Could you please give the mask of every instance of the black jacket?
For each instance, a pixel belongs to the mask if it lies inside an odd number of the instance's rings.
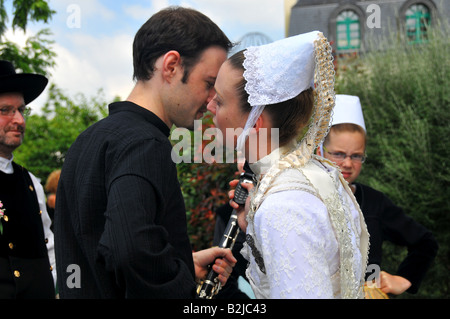
[[[399,266],[397,274],[409,280],[412,285],[406,292],[416,293],[426,273],[437,253],[438,245],[435,239],[430,231],[407,215],[403,211],[400,207],[395,206],[392,202],[385,194],[370,187],[359,183],[355,183],[356,189],[355,196],[363,213],[370,236],[369,264],[375,264],[381,267],[382,259],[382,245],[385,240],[391,242],[396,245],[407,247],[408,253],[406,257]]]
[[[191,248],[188,237],[184,202],[177,176],[176,166],[171,158],[171,145],[169,139],[169,128],[153,113],[130,102],[118,102],[110,105],[108,117],[93,125],[80,135],[67,154],[58,186],[55,215],[55,246],[60,298],[187,298],[195,296],[195,276]],[[72,264],[79,265],[81,288],[70,288],[66,283],[67,278],[77,280],[67,268]]]
[[[54,299],[55,295],[53,279],[50,266],[39,204],[33,182],[27,170],[13,162],[11,162],[15,173],[11,174],[0,173],[0,201],[2,202],[5,215],[1,222],[4,230],[0,236],[0,299]]]

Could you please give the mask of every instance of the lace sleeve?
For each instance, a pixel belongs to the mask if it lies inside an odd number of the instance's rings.
[[[308,193],[297,190],[291,190],[272,194],[266,198],[255,215],[255,233],[260,245],[265,265],[270,288],[270,298],[333,298],[333,286],[331,278],[338,271],[339,265],[338,247],[327,212],[325,205],[316,197]]]

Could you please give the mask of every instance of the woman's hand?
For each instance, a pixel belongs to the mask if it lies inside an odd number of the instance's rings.
[[[225,285],[237,261],[233,255],[230,249],[226,249],[217,247],[207,249],[203,250],[193,253],[193,258],[195,269],[195,273],[197,281],[199,281],[205,278],[209,271],[208,266],[213,263],[213,269],[218,275],[218,279],[224,287]]]
[[[238,219],[238,224],[242,231],[245,232],[248,224],[247,221],[247,215],[250,208],[250,197],[247,197],[246,202],[244,207],[233,201],[235,189],[231,190],[230,190],[228,194],[230,199],[230,203],[229,203],[232,208],[236,210]],[[251,183],[242,183],[241,185],[250,192],[250,190],[255,186]],[[234,188],[238,185],[239,181],[240,180],[234,180],[229,183],[230,187]]]

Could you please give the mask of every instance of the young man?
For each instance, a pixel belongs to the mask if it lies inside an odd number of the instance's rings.
[[[225,35],[209,18],[194,10],[176,7],[163,10],[151,17],[137,33],[133,44],[134,76],[137,82],[127,100],[111,104],[108,117],[92,126],[80,135],[67,154],[59,183],[55,217],[57,265],[60,276],[59,286],[61,298],[195,298],[196,280],[207,274],[206,266],[217,258],[214,268],[219,274],[219,279],[224,283],[236,261],[229,250],[215,248],[192,254],[188,236],[184,202],[177,176],[176,166],[171,159],[171,145],[168,139],[171,126],[193,128],[195,119],[201,118],[208,102],[212,98],[215,79],[221,65],[225,60],[231,44]],[[78,284],[68,269],[72,265],[76,265],[80,271]]]
[[[361,171],[362,165],[365,160],[366,140],[366,130],[359,98],[355,96],[343,95],[337,95],[332,124],[330,131],[321,148],[318,148],[317,153],[334,162],[340,167],[344,178],[349,184],[357,200],[364,215],[370,237],[369,264],[381,265],[383,240],[387,240],[397,245],[408,247],[408,254],[399,267],[396,276],[382,271],[380,277],[380,287],[383,292],[397,295],[405,292],[416,293],[425,274],[435,257],[437,252],[438,246],[431,232],[405,214],[401,208],[394,205],[386,195],[366,185],[355,182]]]
[[[26,105],[39,96],[47,85],[47,79],[43,76],[36,74],[17,74],[13,65],[7,61],[0,61],[0,207],[1,211],[0,216],[0,299],[55,299],[54,283],[56,279],[56,274],[53,244],[53,234],[50,229],[51,222],[47,213],[45,195],[42,186],[33,174],[29,173],[26,169],[13,161],[13,151],[22,144],[26,125],[25,118],[27,111]]]

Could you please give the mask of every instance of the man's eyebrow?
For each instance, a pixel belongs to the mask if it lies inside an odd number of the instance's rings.
[[[9,107],[12,105],[0,103],[0,107]]]
[[[5,103],[0,103],[0,107],[3,107],[1,108],[5,107],[14,108],[15,106],[11,104]],[[20,108],[26,107],[26,105],[24,104],[22,104],[18,106],[18,110]]]

